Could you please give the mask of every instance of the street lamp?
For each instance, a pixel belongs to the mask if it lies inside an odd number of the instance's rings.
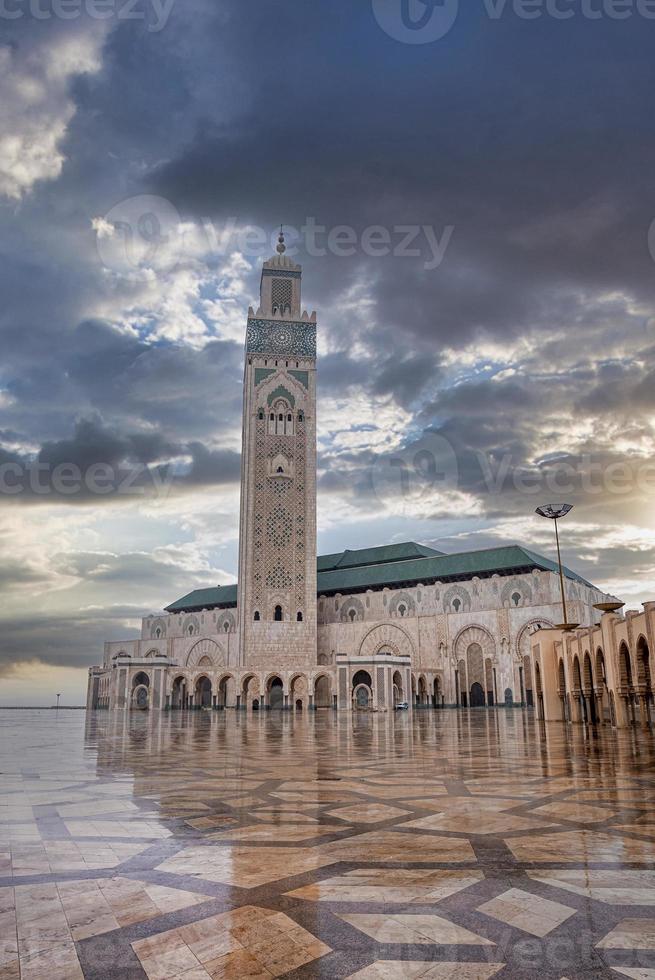
[[[558,528],[558,520],[566,516],[572,509],[573,505],[567,504],[549,504],[537,508],[536,513],[540,516],[554,521],[555,530],[559,572],[563,613],[563,623],[559,624],[557,628],[567,631],[575,629],[580,624],[568,622],[565,592],[564,576],[561,558]]]
[[[56,707],[58,711],[59,705],[59,700],[61,696],[61,693],[57,693],[56,695],[57,699],[57,703]]]

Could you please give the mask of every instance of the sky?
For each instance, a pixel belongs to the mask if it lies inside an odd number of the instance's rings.
[[[271,254],[282,222],[291,256],[303,264],[303,307],[317,311],[319,332],[318,497],[319,553],[412,539],[452,552],[516,541],[552,556],[553,526],[534,515],[536,505],[564,499],[575,506],[561,530],[566,564],[634,607],[654,596],[655,386],[655,148],[652,107],[655,13],[646,2],[454,0],[256,0],[7,0],[0,12],[0,288],[0,705],[84,703],[87,666],[101,661],[103,640],[135,637],[139,620],[194,588],[236,580],[243,344],[247,307],[257,302],[260,262]]]

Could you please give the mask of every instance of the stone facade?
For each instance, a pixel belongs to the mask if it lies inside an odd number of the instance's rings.
[[[442,707],[535,703],[529,665],[531,634],[538,627],[551,626],[561,618],[558,577],[554,572],[539,570],[519,577],[498,575],[458,583],[456,596],[464,603],[458,610],[452,609],[453,589],[447,582],[354,594],[320,595],[316,604],[318,619],[316,654],[308,660],[300,657],[292,663],[270,656],[264,665],[242,653],[234,609],[215,609],[150,616],[143,620],[140,640],[106,643],[103,667],[90,669],[90,705],[126,708],[139,705],[137,693],[146,674],[149,707],[247,707],[284,706],[303,709],[334,706],[350,708],[358,703],[356,675],[368,673],[366,703],[359,692],[359,706],[386,709],[403,700],[415,706]],[[579,621],[594,622],[593,604],[604,597],[600,592],[571,581],[566,581],[571,614]],[[267,627],[272,631],[286,626],[273,622]]]
[[[106,643],[102,666],[89,669],[88,707],[177,709],[198,708],[356,708],[388,710],[403,701],[414,707],[467,707],[533,704],[530,636],[537,627],[551,627],[561,619],[559,581],[551,562],[516,546],[467,554],[465,562],[412,543],[322,557],[316,557],[316,315],[301,310],[301,268],[287,258],[282,235],[276,256],[263,265],[259,308],[248,312],[245,353],[239,569],[239,586],[195,591],[162,614],[144,618],[139,640]],[[568,571],[566,581],[570,614],[577,622],[593,624],[597,616],[593,607],[604,596],[591,585]],[[340,580],[353,583],[341,590]]]

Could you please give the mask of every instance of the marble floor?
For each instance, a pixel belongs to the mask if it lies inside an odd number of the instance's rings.
[[[483,710],[386,714],[262,713],[85,714],[81,711],[0,711],[0,980],[267,978],[453,978],[457,980],[625,977],[655,980],[655,744],[649,732],[541,725],[529,711]]]

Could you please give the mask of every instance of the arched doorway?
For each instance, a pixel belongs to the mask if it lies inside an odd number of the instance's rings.
[[[404,691],[402,677],[399,671],[395,671],[392,678],[393,688],[393,693],[394,705],[401,703],[405,701]]]
[[[560,658],[558,665],[558,694],[560,698],[561,706],[562,721],[568,721],[567,712],[568,704],[567,700],[566,683],[565,670],[563,660]]]
[[[458,662],[457,680],[458,684],[458,703],[461,703],[462,707],[466,708],[468,705],[467,680],[466,675],[466,665],[463,659]]]
[[[276,676],[268,680],[268,707],[273,710],[278,710],[282,708],[284,703],[283,686],[282,679]]]
[[[302,675],[298,675],[292,679],[290,686],[290,700],[296,710],[302,710],[307,705],[308,695],[308,688],[307,679]]]
[[[594,691],[593,669],[589,652],[585,652],[583,662],[583,693],[587,708],[588,719],[592,724],[596,724],[597,720],[596,701]]]
[[[535,661],[534,669],[534,673],[536,696],[536,700],[537,714],[539,719],[544,720],[543,692],[541,678],[541,672],[539,663]]]
[[[352,689],[353,707],[358,710],[367,710],[371,708],[373,700],[372,693],[372,683],[370,674],[364,670],[360,670],[355,673],[352,682]]]
[[[421,675],[418,681],[418,702],[420,706],[426,706],[428,701],[427,684],[425,676]]]
[[[183,709],[186,705],[186,680],[184,676],[180,675],[174,679],[171,691],[171,708],[177,710]]]
[[[149,675],[144,672],[138,672],[134,677],[132,681],[132,706],[137,709],[142,710],[148,709],[149,705],[149,692],[150,680]]]
[[[332,707],[332,700],[331,683],[330,678],[326,675],[322,675],[315,679],[314,690],[314,706],[317,708],[328,708]]]
[[[199,708],[210,708],[212,704],[212,685],[210,680],[205,674],[197,678],[194,691],[194,705]]]
[[[582,673],[578,656],[575,656],[573,662],[573,697],[578,706],[579,718],[573,720],[578,720],[586,723],[588,719],[587,716],[587,709],[583,691]]]
[[[258,710],[260,705],[260,689],[259,680],[256,676],[251,674],[242,679],[242,703],[245,708],[250,707],[254,710]],[[257,703],[255,706],[255,700]]]
[[[525,690],[525,702],[528,707],[534,707],[533,685],[531,665],[530,657],[526,654],[523,658],[523,679]]]
[[[483,650],[481,644],[477,642],[473,642],[468,646],[466,656],[466,663],[469,688],[469,701],[470,707],[482,707],[486,705],[485,692],[485,680]]]
[[[470,707],[472,708],[485,707],[485,697],[484,690],[479,682],[474,682],[471,687],[470,692]]]
[[[628,723],[634,723],[634,702],[633,704],[634,693],[632,669],[629,651],[625,642],[622,642],[619,649],[619,664],[620,686],[619,692],[625,704],[628,721]]]
[[[606,669],[604,655],[602,649],[599,647],[596,652],[595,686],[597,701],[599,719],[606,724],[613,724],[612,717],[611,703],[608,691],[606,676]]]
[[[651,722],[651,709],[653,698],[653,694],[651,682],[651,677],[649,653],[649,647],[647,641],[642,634],[637,643],[637,679],[641,708],[642,706],[642,722],[649,725]]]
[[[234,706],[235,702],[234,697],[234,691],[235,685],[233,677],[227,676],[222,677],[218,685],[217,694],[217,706],[224,708]]]
[[[441,708],[443,704],[443,698],[441,686],[441,678],[438,676],[434,678],[433,685],[433,690],[434,706],[437,708]]]
[[[485,662],[486,701],[489,706],[493,706],[495,703],[495,670],[491,658],[487,658]]]

